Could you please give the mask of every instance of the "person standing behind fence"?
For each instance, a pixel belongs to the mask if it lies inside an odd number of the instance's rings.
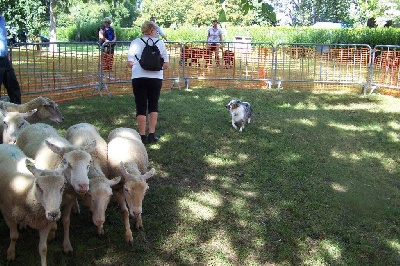
[[[210,66],[211,64],[212,54],[215,53],[215,58],[217,66],[221,65],[220,64],[219,55],[219,46],[222,41],[223,41],[222,34],[223,34],[222,29],[218,27],[218,23],[217,19],[212,21],[213,26],[208,29],[207,34],[208,32],[207,39],[208,53],[209,53],[206,59],[206,66]]]
[[[129,48],[127,60],[128,62],[128,67],[132,68],[132,83],[133,93],[135,97],[136,111],[136,118],[138,126],[138,130],[143,143],[153,143],[158,141],[158,137],[155,133],[158,117],[158,105],[163,79],[163,69],[167,69],[169,64],[169,59],[165,43],[157,38],[157,25],[151,21],[145,21],[141,28],[143,36],[132,41]],[[152,71],[144,70],[139,63],[138,59],[141,59],[142,52],[146,44],[143,42],[147,42],[151,45],[155,45],[159,48],[161,57],[165,60],[160,71]],[[147,114],[149,118],[148,132],[150,133],[146,137]]]
[[[160,37],[158,36],[160,36],[166,41],[168,41],[167,37],[166,37],[161,28],[162,27],[159,27],[156,23],[156,19],[153,15],[150,19],[150,21],[154,22],[156,24],[157,28],[157,35],[156,37],[160,39]]]
[[[22,104],[21,97],[21,92],[19,84],[12,65],[8,57],[7,34],[6,26],[6,22],[0,9],[0,87],[2,83],[5,86],[10,102],[17,104]]]
[[[114,30],[111,26],[112,22],[111,18],[107,17],[103,19],[103,25],[99,30],[99,44],[103,51],[102,56],[102,69],[107,71],[111,71],[113,66],[114,54],[114,50],[116,38],[116,35]]]

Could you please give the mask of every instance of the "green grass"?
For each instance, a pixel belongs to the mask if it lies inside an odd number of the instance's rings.
[[[399,117],[400,99],[379,95],[366,96],[348,93],[318,93],[290,90],[274,91],[258,90],[194,89],[165,91],[161,93],[159,122],[157,131],[161,138],[159,143],[147,146],[151,167],[156,168],[156,175],[149,180],[150,188],[144,200],[143,231],[134,231],[134,245],[126,246],[122,218],[115,203],[110,204],[107,214],[104,237],[98,237],[87,210],[83,206],[81,215],[73,215],[71,225],[71,241],[74,248],[74,255],[64,255],[62,251],[62,228],[61,224],[55,241],[49,242],[48,265],[400,265],[400,190],[399,172],[400,122]],[[66,122],[56,126],[62,134],[70,126],[79,122],[90,122],[97,126],[104,138],[115,127],[136,127],[133,95],[86,98],[59,104]],[[253,122],[242,133],[231,128],[229,114],[224,105],[233,98],[249,101],[255,110]],[[17,244],[17,261],[8,265],[39,265],[38,234],[33,230],[24,230]],[[7,265],[6,252],[9,242],[7,225],[0,219],[0,265]]]

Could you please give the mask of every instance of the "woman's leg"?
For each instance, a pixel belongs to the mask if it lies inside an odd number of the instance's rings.
[[[137,121],[139,134],[143,136],[146,135],[146,126],[147,120],[146,116],[147,110],[147,87],[146,87],[144,79],[137,78],[139,79],[132,79],[132,84],[133,92],[135,97],[136,111],[136,119]]]
[[[136,120],[137,118],[138,130],[140,135],[146,135],[146,125],[147,121],[145,120],[147,120],[145,115],[137,115]]]
[[[158,116],[158,112],[153,112],[149,113],[149,133],[155,133],[156,126],[157,124]]]

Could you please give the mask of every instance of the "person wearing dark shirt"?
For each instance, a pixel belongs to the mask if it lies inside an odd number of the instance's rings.
[[[102,60],[103,65],[102,66],[103,70],[109,71],[112,70],[113,64],[113,60],[114,50],[116,38],[115,30],[111,27],[112,20],[108,17],[106,17],[103,21],[103,25],[99,30],[99,43],[103,51],[103,62]]]
[[[8,57],[7,35],[6,24],[5,18],[3,16],[0,9],[0,87],[2,83],[5,86],[10,102],[17,104],[22,104],[21,97],[21,93],[20,86],[15,73],[12,65]]]

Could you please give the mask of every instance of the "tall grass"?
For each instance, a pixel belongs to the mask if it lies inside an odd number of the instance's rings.
[[[134,246],[127,246],[124,241],[123,221],[117,206],[112,202],[107,211],[104,237],[97,237],[87,209],[82,207],[82,213],[71,217],[71,239],[75,253],[70,256],[63,255],[61,224],[55,241],[49,244],[48,257],[49,265],[400,265],[399,221],[400,211],[399,151],[400,143],[399,99],[380,95],[366,96],[346,93],[315,93],[308,91],[228,90],[204,89],[162,91],[157,133],[161,136],[159,143],[147,146],[151,167],[156,168],[156,175],[149,180],[150,188],[144,200],[143,211],[144,230],[134,232]],[[79,122],[90,122],[97,126],[104,138],[112,128],[124,126],[136,128],[133,95],[88,98],[60,103],[60,107],[66,119],[64,123],[56,126],[62,135],[69,126]],[[255,111],[253,122],[241,133],[231,127],[229,114],[224,105],[232,98],[250,101]],[[23,231],[17,245],[17,261],[9,265],[39,265],[38,234],[29,229]],[[6,265],[6,250],[9,244],[8,230],[4,220],[0,218],[0,265]]]

